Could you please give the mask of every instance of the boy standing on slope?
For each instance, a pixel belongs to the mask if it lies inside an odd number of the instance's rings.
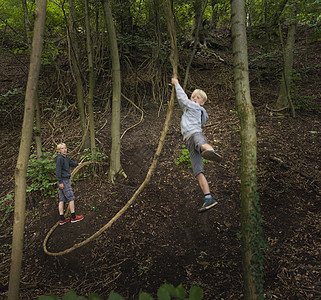
[[[74,167],[78,166],[78,163],[71,160],[67,155],[67,149],[66,144],[62,143],[57,145],[57,150],[61,153],[55,158],[56,164],[56,176],[58,181],[59,191],[59,206],[58,206],[60,217],[59,225],[63,225],[70,221],[70,217],[66,218],[64,216],[64,203],[68,201],[70,209],[71,215],[71,223],[74,223],[83,220],[84,217],[81,215],[75,215],[75,206],[74,201],[75,199],[72,188],[70,184],[69,180],[71,176],[70,170],[70,166]]]
[[[208,115],[203,106],[207,100],[207,96],[204,91],[197,89],[193,91],[190,100],[180,85],[178,79],[174,77],[172,79],[172,83],[175,87],[178,102],[183,111],[183,114],[181,120],[181,131],[184,140],[187,144],[189,152],[193,172],[204,194],[204,205],[197,211],[203,212],[211,208],[217,204],[217,202],[212,195],[206,178],[204,174],[203,163],[203,157],[208,160],[221,161],[221,156],[208,144],[205,136],[202,131],[202,126],[208,119]]]

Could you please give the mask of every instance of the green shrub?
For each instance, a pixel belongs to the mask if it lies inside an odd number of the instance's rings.
[[[184,287],[180,285],[175,288],[172,284],[164,284],[158,289],[157,296],[157,300],[168,300],[172,299],[183,300],[203,300],[203,289],[197,286],[192,286],[189,292],[189,298],[186,294]],[[91,294],[86,298],[82,296],[77,296],[74,291],[70,291],[65,294],[62,299],[63,300],[101,300],[98,294]],[[109,294],[108,300],[125,300],[120,295],[113,291]],[[149,293],[142,292],[139,296],[139,300],[155,300]],[[61,300],[56,296],[42,296],[37,299],[40,300]]]
[[[57,181],[55,175],[55,163],[54,159],[57,154],[51,155],[53,154],[47,152],[43,152],[42,156],[38,156],[35,154],[31,154],[29,161],[27,173],[27,177],[31,183],[27,188],[27,192],[36,191],[40,191],[43,196],[48,196],[54,198],[57,193]]]
[[[179,150],[180,157],[179,155],[179,157],[175,159],[175,163],[177,166],[182,165],[188,168],[192,168],[189,155],[189,152],[185,145],[182,145],[182,149]]]

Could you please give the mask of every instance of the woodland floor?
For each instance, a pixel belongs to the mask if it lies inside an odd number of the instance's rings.
[[[57,221],[57,200],[28,195],[20,299],[35,299],[41,295],[55,294],[61,297],[66,291],[73,290],[86,297],[90,293],[97,293],[105,300],[113,289],[127,299],[138,299],[139,291],[145,291],[155,296],[157,289],[165,282],[175,285],[182,284],[188,290],[193,285],[200,285],[204,291],[204,299],[242,299],[242,276],[240,242],[240,181],[239,177],[240,153],[239,120],[236,113],[232,85],[231,52],[214,50],[228,63],[223,63],[214,56],[206,57],[197,56],[192,66],[192,86],[204,89],[211,100],[205,106],[210,118],[204,130],[209,142],[225,157],[222,164],[210,163],[205,164],[206,177],[219,204],[206,213],[200,214],[196,211],[202,204],[202,194],[189,169],[176,165],[175,161],[183,144],[179,126],[181,111],[176,105],[170,126],[158,164],[150,182],[132,205],[112,226],[91,242],[66,255],[54,257],[44,253],[43,242],[48,232]],[[265,238],[269,245],[266,253],[264,290],[276,299],[321,299],[321,145],[320,141],[321,127],[320,112],[321,46],[319,42],[310,44],[304,51],[304,43],[297,45],[301,50],[296,53],[295,70],[301,74],[301,80],[296,81],[297,97],[304,105],[297,112],[296,118],[272,116],[267,106],[272,107],[278,94],[279,70],[278,58],[250,63],[251,94],[256,114],[258,134],[258,188],[264,222],[263,226]],[[122,140],[121,164],[128,178],[121,178],[114,184],[109,183],[105,174],[109,165],[99,166],[97,178],[81,177],[74,185],[77,212],[86,216],[82,222],[57,227],[49,239],[47,246],[50,252],[62,251],[89,237],[103,226],[124,206],[144,180],[156,149],[166,114],[166,105],[164,109],[146,108],[142,123],[125,134]],[[14,191],[14,170],[19,148],[21,125],[14,108],[10,111],[1,108],[0,175],[1,201]],[[72,112],[58,117],[48,113],[44,116],[42,132],[45,150],[53,152],[55,142],[63,140],[68,144],[71,159],[79,161],[76,145],[81,139],[78,121]],[[0,58],[2,67],[0,71],[1,94],[25,85],[27,65],[22,58],[3,52]],[[0,299],[6,298],[8,286],[12,221],[6,221],[0,231]],[[101,152],[109,154],[110,136],[110,114],[96,113],[98,127],[97,140]],[[122,115],[122,132],[140,120],[140,113],[127,106]],[[259,54],[250,50],[250,59]],[[9,220],[13,220],[12,212]]]

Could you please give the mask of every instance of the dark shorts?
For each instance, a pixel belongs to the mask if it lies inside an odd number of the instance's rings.
[[[64,188],[62,189],[59,188],[59,201],[65,202],[70,201],[76,200],[75,199],[72,188],[70,184],[69,180],[63,180]]]
[[[196,176],[199,174],[204,172],[203,165],[203,159],[200,152],[201,152],[200,149],[202,145],[207,143],[207,139],[206,138],[202,132],[198,132],[193,134],[192,134],[188,140],[187,144],[189,152],[190,158],[191,163],[194,176]]]

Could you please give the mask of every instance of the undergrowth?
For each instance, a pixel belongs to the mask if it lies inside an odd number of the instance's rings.
[[[203,300],[203,291],[201,287],[195,286],[191,286],[188,297],[185,290],[182,285],[175,287],[170,284],[164,284],[157,290],[157,300],[168,300],[172,299],[183,300]],[[63,296],[62,300],[102,300],[98,294],[89,294],[88,298],[81,296],[77,296],[76,292],[70,291]],[[107,299],[108,300],[126,300],[116,292],[112,291]],[[155,300],[149,293],[141,292],[139,296],[139,300]],[[37,299],[40,300],[60,300],[60,298],[56,296],[42,296]]]
[[[179,155],[181,155],[174,160],[174,161],[177,166],[181,166],[189,168],[193,168],[192,167],[190,159],[189,152],[185,145],[182,145],[181,149],[179,151]],[[208,160],[207,160],[203,158],[203,163],[208,163]]]
[[[41,192],[42,196],[46,197],[48,196],[52,198],[56,197],[57,191],[57,182],[55,178],[55,164],[54,159],[57,154],[52,154],[48,152],[43,152],[41,156],[34,154],[31,155],[29,161],[27,172],[27,177],[30,183],[27,188],[27,192],[37,191]]]

